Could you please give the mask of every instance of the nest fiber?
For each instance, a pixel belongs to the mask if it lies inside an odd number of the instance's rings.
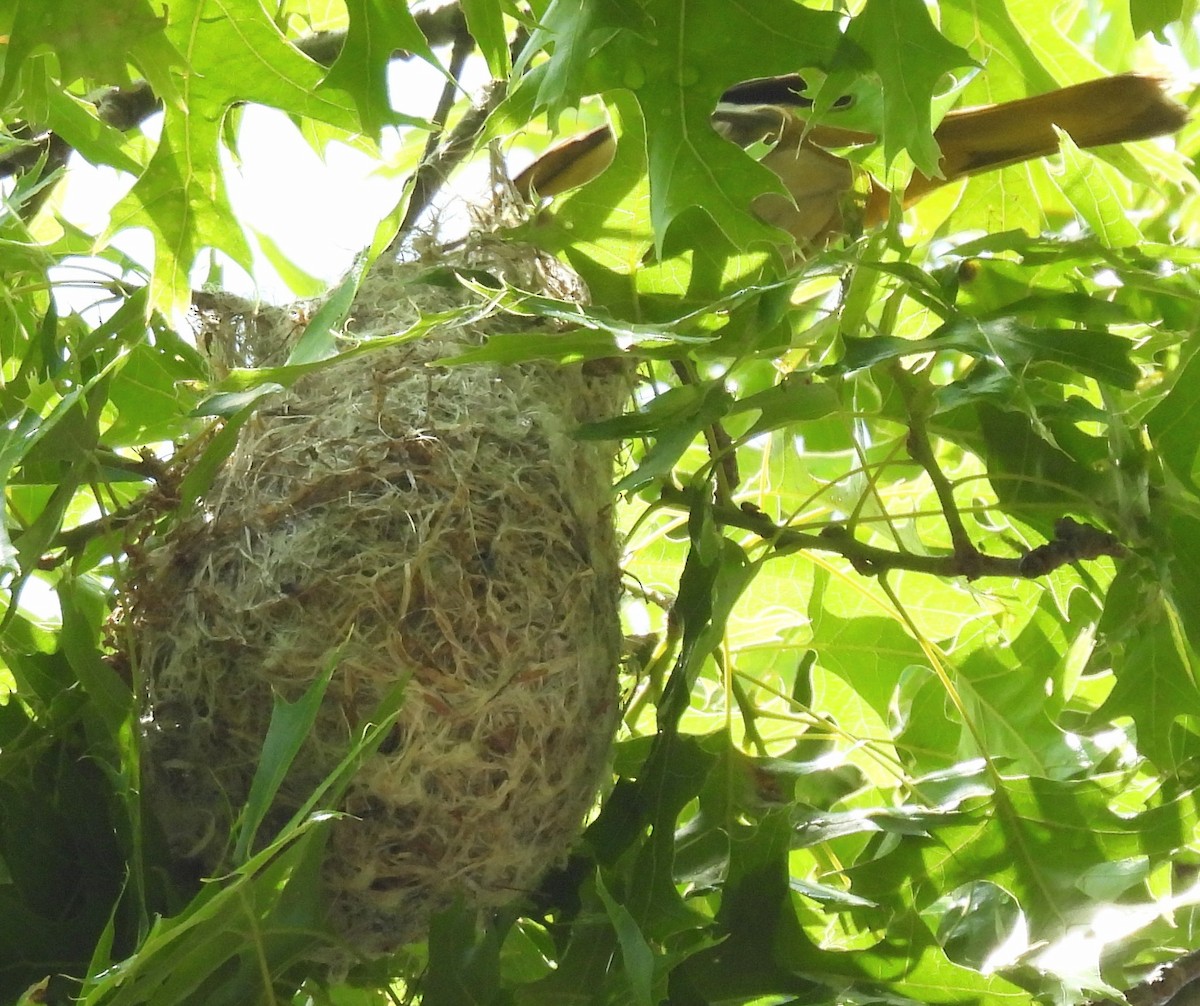
[[[305,377],[253,416],[195,519],[180,524],[134,569],[131,607],[147,691],[147,793],[176,853],[216,869],[228,843],[230,809],[241,806],[257,764],[275,696],[294,702],[341,651],[318,720],[280,794],[280,815],[293,811],[335,767],[367,720],[398,681],[409,679],[396,729],[353,779],[332,829],[324,874],[335,929],[360,952],[379,955],[422,935],[429,916],[461,894],[484,909],[531,891],[548,866],[561,859],[595,797],[617,717],[618,570],[610,508],[611,446],[581,443],[570,436],[577,424],[618,410],[625,380],[551,365],[444,367],[429,364],[480,343],[490,322],[459,318],[414,341],[343,360]],[[462,307],[472,295],[448,278],[447,265],[480,270],[561,297],[572,293],[569,279],[528,251],[477,243],[451,263],[378,263],[356,297],[346,334],[358,342],[407,330],[417,319]],[[282,363],[299,328],[297,311],[223,314],[201,334],[218,365]]]

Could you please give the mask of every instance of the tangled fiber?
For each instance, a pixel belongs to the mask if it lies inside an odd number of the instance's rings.
[[[429,916],[461,894],[483,909],[503,904],[532,889],[547,868],[563,857],[596,795],[617,718],[618,568],[610,505],[611,447],[572,439],[577,424],[616,412],[627,388],[622,376],[550,365],[431,367],[432,362],[480,343],[490,321],[451,320],[412,342],[351,357],[304,377],[253,416],[194,518],[178,524],[133,570],[130,607],[147,694],[145,737],[146,791],[175,853],[213,870],[226,852],[231,811],[243,803],[257,764],[275,696],[295,701],[341,649],[318,719],[278,797],[283,821],[335,767],[364,723],[398,680],[409,677],[400,717],[391,735],[353,779],[332,829],[324,871],[334,929],[361,954],[381,955],[423,934]],[[420,318],[462,307],[475,295],[447,279],[447,267],[480,270],[557,297],[578,296],[571,277],[533,252],[481,238],[432,271],[429,263],[379,262],[361,285],[345,329],[354,343],[404,331]],[[201,333],[217,366],[282,364],[300,327],[292,310],[218,316]]]

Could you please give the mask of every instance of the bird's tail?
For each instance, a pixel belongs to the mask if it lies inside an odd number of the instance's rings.
[[[1059,149],[1058,127],[1080,147],[1093,147],[1145,139],[1174,132],[1186,123],[1188,111],[1165,95],[1160,81],[1152,77],[1128,74],[1093,80],[1029,98],[988,106],[953,111],[944,118],[934,134],[942,153],[940,179],[917,174],[903,196],[907,206],[936,187],[965,176],[1052,154]]]

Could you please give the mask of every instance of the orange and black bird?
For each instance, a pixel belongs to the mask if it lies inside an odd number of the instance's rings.
[[[1059,148],[1059,129],[1084,149],[1149,138],[1177,131],[1187,120],[1187,110],[1166,96],[1158,78],[1127,73],[1088,81],[1017,101],[949,111],[933,133],[941,152],[937,176],[916,173],[900,197],[901,205],[909,206],[937,188],[963,177],[1055,153]],[[773,145],[760,161],[781,179],[791,198],[769,192],[757,198],[752,208],[761,219],[792,234],[802,247],[821,243],[841,232],[847,195],[855,188],[856,168],[832,150],[874,142],[875,135],[839,127],[830,122],[847,99],[835,103],[833,113],[810,125],[804,115],[812,106],[805,81],[798,74],[748,80],[726,90],[711,118],[717,133],[744,147],[761,140]],[[553,196],[591,180],[606,168],[615,154],[615,137],[605,126],[553,146],[514,179],[516,190],[526,198]],[[877,180],[867,175],[867,196],[860,218],[867,227],[884,221],[889,213],[892,194]]]

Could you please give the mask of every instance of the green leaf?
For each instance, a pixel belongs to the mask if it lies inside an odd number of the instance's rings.
[[[590,286],[595,302],[626,318],[641,319],[646,305],[639,292],[660,267],[646,260],[646,250],[653,245],[654,237],[649,211],[649,190],[646,175],[646,134],[640,106],[632,93],[620,90],[605,94],[605,103],[617,140],[615,155],[610,166],[591,182],[557,201],[553,218],[531,234],[531,239],[551,253],[561,254]]]
[[[1114,660],[1115,686],[1095,716],[1100,719],[1130,716],[1137,728],[1138,750],[1163,769],[1169,769],[1200,753],[1200,741],[1194,728],[1200,713],[1200,688],[1197,684],[1199,672],[1176,618],[1169,612],[1161,609],[1147,614],[1138,634],[1127,646],[1120,659]],[[1180,731],[1176,721],[1184,717],[1191,719],[1193,730]]]
[[[633,413],[583,426],[576,434],[582,439],[605,439],[626,437],[652,432],[658,433],[637,469],[620,479],[615,488],[619,492],[638,488],[670,473],[680,458],[701,431],[725,415],[734,400],[718,382],[704,386],[690,385],[674,389],[654,399],[646,408]]]
[[[718,941],[683,962],[674,972],[672,986],[687,990],[694,997],[702,994],[712,1001],[745,1002],[766,996],[792,995],[802,1002],[821,1002],[833,997],[833,987],[843,983],[831,977],[827,966],[834,956],[817,950],[799,927],[789,906],[791,896],[787,862],[790,829],[784,813],[768,815],[754,827],[739,828],[731,847],[729,874],[722,886],[721,906],[716,919]]]
[[[87,1006],[159,1006],[166,1003],[202,1002],[235,1004],[271,1000],[275,995],[275,983],[295,989],[300,979],[284,980],[300,961],[310,960],[324,938],[324,899],[320,893],[320,867],[330,814],[314,814],[316,806],[337,804],[361,762],[373,753],[391,728],[403,698],[403,682],[383,699],[370,721],[341,760],[277,836],[227,876],[207,882],[184,908],[169,917],[159,916],[148,933],[141,937],[137,953],[100,973],[89,975],[79,1001]]]
[[[1177,514],[1167,520],[1164,533],[1162,528],[1157,529],[1156,542],[1166,556],[1166,568],[1169,574],[1165,584],[1160,584],[1155,577],[1155,586],[1166,586],[1168,597],[1178,616],[1178,620],[1188,638],[1193,653],[1200,653],[1200,518],[1194,514]]]
[[[102,772],[68,727],[53,735],[44,725],[26,722],[19,745],[6,746],[0,756],[0,997],[13,1003],[28,986],[46,977],[50,959],[76,973],[82,973],[119,897],[125,865],[115,841],[114,824],[109,813],[111,791]]]
[[[284,249],[271,236],[260,230],[254,228],[253,233],[255,241],[266,260],[285,282],[293,293],[302,298],[318,298],[327,290],[327,282],[305,271],[289,259]]]
[[[1033,327],[1014,317],[992,317],[986,320],[958,316],[940,327],[927,338],[912,340],[884,336],[867,339],[846,339],[846,355],[840,366],[852,371],[890,359],[910,357],[917,354],[954,349],[995,363],[1018,375],[1024,374],[1031,364],[1048,363],[1059,365],[1064,377],[1080,372],[1115,387],[1133,389],[1140,373],[1129,357],[1132,346],[1128,339],[1100,330]]]
[[[16,73],[26,58],[41,45],[50,46],[58,55],[62,84],[70,84],[82,78],[96,84],[129,85],[128,63],[136,64],[161,98],[170,100],[176,93],[172,72],[183,64],[181,57],[164,33],[164,23],[147,0],[121,0],[101,6],[74,3],[70,0],[45,0],[38,3],[22,3],[17,5],[0,85],[0,102],[10,97],[16,82]]]
[[[840,618],[823,608],[821,601],[822,592],[818,588],[812,595],[809,612],[814,640],[818,641],[818,663],[842,677],[884,720],[888,718],[893,695],[898,685],[902,671],[911,664],[921,664],[927,659],[920,647],[897,621],[874,617]]]
[[[1196,813],[1190,797],[1123,818],[1108,807],[1114,794],[1092,780],[1061,781],[1021,777],[988,780],[991,795],[983,796],[978,787],[988,775],[974,778],[917,780],[915,784],[928,802],[945,786],[941,801],[945,811],[953,811],[929,841],[918,836],[877,844],[876,857],[849,870],[853,893],[904,913],[908,905],[924,912],[942,894],[986,878],[1014,895],[1029,920],[1031,941],[1055,935],[1087,897],[1075,882],[1080,873],[1093,866],[1148,855],[1167,855],[1183,838]]]
[[[912,1002],[948,1004],[981,1003],[998,1006],[1022,1006],[1029,1002],[1028,992],[998,974],[984,974],[949,959],[942,944],[915,913],[906,913],[889,925],[886,939],[870,949],[855,955],[855,963],[866,978],[892,989]]]
[[[1003,761],[1018,770],[1049,774],[1052,763],[1057,759],[1062,737],[1055,721],[1062,704],[1059,689],[1051,697],[1046,696],[1049,675],[1038,674],[1039,666],[1032,661],[1024,665],[1011,666],[985,649],[979,649],[961,663],[961,673],[955,680],[974,742],[980,755]]]
[[[429,927],[429,966],[422,985],[422,1002],[428,1006],[457,1006],[497,1002],[496,991],[499,981],[500,964],[499,955],[502,935],[494,924],[484,926],[482,934],[477,931],[477,911],[459,900],[450,907],[434,914]]]
[[[757,410],[760,414],[743,437],[748,439],[769,431],[786,427],[794,423],[823,418],[842,407],[837,393],[831,385],[813,382],[809,379],[798,375],[788,375],[777,385],[738,400],[730,409],[730,414],[736,414],[749,410]]]
[[[493,78],[506,79],[511,69],[511,63],[508,42],[505,32],[500,0],[463,0],[462,7],[466,18],[468,29],[484,57]]]
[[[263,398],[284,390],[284,385],[270,381],[263,377],[260,383],[253,383],[247,390],[227,392],[219,391],[206,398],[195,408],[193,415],[197,417],[213,416],[229,419],[254,411]],[[233,373],[234,378],[243,376],[238,372]],[[194,474],[195,468],[189,474]]]
[[[752,581],[760,567],[750,562],[741,546],[720,533],[706,508],[699,506],[697,501],[689,515],[690,548],[681,574],[675,613],[682,626],[680,653],[663,692],[659,707],[661,724],[676,724],[689,703],[702,664],[719,644],[733,608]]]
[[[467,307],[425,314],[404,331],[392,334],[360,333],[361,342],[332,356],[323,355],[328,347],[328,333],[322,326],[336,317],[344,305],[334,303],[327,313],[317,312],[322,320],[314,330],[306,355],[312,354],[319,358],[305,362],[246,368],[234,368],[216,386],[216,392],[198,405],[193,414],[200,416],[211,415],[230,416],[252,406],[264,396],[289,387],[306,375],[337,366],[343,361],[416,340],[433,330],[460,319],[470,311]]]
[[[615,933],[593,884],[589,882],[581,891],[578,916],[570,927],[567,944],[557,953],[556,966],[545,978],[520,988],[520,1000],[523,1006],[581,1006],[600,1001],[616,1003],[624,1001],[630,991],[622,973],[613,966],[619,951]]]
[[[846,42],[865,50],[881,81],[885,121],[884,136],[884,157],[889,163],[901,149],[908,151],[918,169],[931,176],[937,175],[941,155],[933,136],[929,108],[946,75],[956,69],[977,65],[970,53],[947,40],[932,23],[927,6],[919,0],[868,0],[862,10],[851,22],[846,34]]]
[[[1200,355],[1193,354],[1177,373],[1171,390],[1147,415],[1146,424],[1154,445],[1166,466],[1190,491],[1196,492],[1197,458],[1200,447]]]
[[[115,448],[180,439],[197,429],[195,421],[188,418],[197,403],[199,384],[207,375],[194,349],[162,331],[153,346],[143,342],[131,348],[123,359],[109,386],[108,404],[117,414],[102,434],[101,440],[106,447]]]
[[[457,366],[482,363],[511,364],[541,360],[564,364],[571,364],[589,360],[610,359],[619,355],[621,351],[612,335],[605,330],[578,329],[564,332],[548,332],[492,333],[481,347],[435,361],[439,366]]]
[[[1105,483],[1097,473],[1048,440],[1022,412],[1004,410],[981,401],[976,407],[989,461],[989,477],[997,494],[1006,507],[1023,509],[1022,516],[1049,536],[1051,521],[1029,509],[1036,506],[1055,515],[1104,498]]]
[[[1128,184],[1116,169],[1079,149],[1065,132],[1060,131],[1059,139],[1063,168],[1061,175],[1052,173],[1052,177],[1077,213],[1107,247],[1122,247],[1136,245],[1143,240],[1143,235],[1128,213]]]
[[[645,123],[650,184],[650,218],[659,255],[669,227],[687,211],[700,206],[737,247],[775,239],[777,234],[750,214],[750,202],[764,191],[781,189],[777,177],[714,132],[708,119],[721,94],[729,85],[747,78],[794,71],[801,66],[824,65],[831,59],[837,35],[837,15],[809,10],[783,0],[759,0],[755,3],[703,0],[684,9],[673,0],[653,0],[643,8],[613,1],[588,6],[580,19],[578,4],[553,3],[527,51],[553,46],[549,66],[539,80],[536,107],[548,109],[553,121],[582,94],[628,89],[634,92]],[[747,31],[754,33],[754,47],[727,46],[726,39],[743,36]]]
[[[645,71],[645,84],[635,89],[647,127],[651,217],[657,250],[661,255],[667,230],[687,210],[700,206],[734,245],[742,249],[754,242],[774,239],[773,231],[748,213],[752,200],[764,191],[781,191],[781,182],[767,169],[749,159],[744,152],[717,136],[708,119],[724,88],[740,80],[829,62],[836,33],[835,16],[774,0],[753,3],[703,0],[684,9],[671,0],[662,0],[647,7],[659,36],[655,46],[641,46],[631,59]],[[724,40],[741,36],[752,31],[755,41],[753,48],[726,45]]]
[[[137,175],[144,167],[130,153],[120,131],[100,120],[87,105],[67,92],[52,88],[47,93],[49,123],[58,135],[83,157],[95,165],[104,164]]]
[[[523,71],[535,54],[546,47],[551,49],[551,57],[540,73],[523,76],[519,91],[535,88],[534,111],[545,109],[554,131],[562,113],[577,104],[584,94],[598,93],[612,86],[634,86],[645,78],[635,65],[628,69],[628,79],[617,83],[606,78],[605,74],[615,69],[605,50],[628,32],[648,31],[652,23],[648,15],[635,0],[602,0],[582,6],[569,0],[553,0],[540,18],[517,64],[517,71]]]
[[[1015,6],[1002,0],[945,0],[939,6],[941,31],[951,40],[970,49],[972,55],[997,71],[980,73],[966,89],[964,96],[967,105],[986,104],[1016,99],[1054,89],[1059,84],[1055,76],[1044,64],[1033,43],[1044,44],[1049,32],[1032,33],[1013,20],[1019,13]]]
[[[79,1002],[94,1006],[150,1006],[154,1004],[195,1002],[230,1003],[270,1000],[274,979],[297,959],[313,952],[320,921],[311,911],[297,911],[317,882],[315,871],[324,831],[311,822],[256,855],[239,873],[223,882],[208,882],[185,909],[170,917],[159,917],[140,944],[138,953],[95,975],[89,975]]]
[[[489,331],[485,345],[436,362],[441,366],[483,362],[513,363],[539,359],[566,362],[617,357],[627,353],[647,353],[680,345],[702,345],[711,341],[711,336],[684,334],[686,319],[671,325],[636,323],[620,317],[601,307],[576,303],[514,290],[505,290],[499,294],[480,283],[458,274],[465,286],[494,302],[496,308],[510,316],[543,318],[560,324],[554,328],[517,332]]]
[[[259,827],[266,816],[296,756],[311,732],[327,688],[341,656],[340,648],[332,653],[320,673],[299,699],[290,703],[278,695],[274,696],[272,712],[259,763],[251,783],[250,791],[238,823],[237,839],[233,855],[234,863],[240,865],[248,859]]]
[[[624,906],[616,902],[605,886],[601,873],[596,874],[596,890],[616,934],[621,952],[623,971],[628,980],[632,994],[630,1002],[638,1006],[653,1006],[661,1000],[654,992],[655,977],[654,954],[633,917]]]
[[[134,700],[130,689],[104,660],[100,650],[101,618],[89,618],[87,608],[95,606],[87,595],[90,585],[84,580],[64,579],[59,585],[57,593],[62,616],[61,647],[74,673],[94,704],[98,718],[115,741],[134,711]]]
[[[1160,39],[1164,28],[1183,18],[1185,7],[1184,0],[1129,0],[1129,13],[1135,35],[1139,37],[1151,33]]]
[[[406,5],[382,0],[346,0],[349,25],[344,44],[335,63],[316,90],[318,94],[328,94],[339,103],[343,94],[351,95],[364,130],[371,136],[377,136],[383,127],[402,122],[412,125],[422,125],[421,120],[399,114],[391,107],[387,77],[389,64],[397,50],[415,53],[440,71],[441,65]]]
[[[158,146],[145,171],[113,211],[106,238],[128,227],[146,226],[155,240],[155,265],[151,288],[151,305],[173,319],[183,315],[190,302],[189,270],[204,247],[219,247],[248,271],[252,265],[249,246],[230,204],[218,155],[225,112],[237,101],[252,101],[353,131],[360,125],[355,109],[344,95],[332,88],[317,89],[323,71],[287,43],[260,5],[226,0],[183,0],[170,6],[167,34],[186,59],[190,70],[179,85],[180,106],[168,104]]]
[[[231,410],[229,418],[205,446],[204,450],[182,479],[179,488],[180,512],[185,515],[190,512],[210,486],[217,472],[235,448],[239,431],[256,409],[257,396],[248,403],[243,403],[240,408]]]
[[[285,366],[296,366],[314,363],[329,359],[337,354],[337,342],[335,334],[349,314],[365,273],[367,264],[365,257],[360,257],[350,272],[334,291],[322,301],[319,308],[313,314],[288,356]]]

